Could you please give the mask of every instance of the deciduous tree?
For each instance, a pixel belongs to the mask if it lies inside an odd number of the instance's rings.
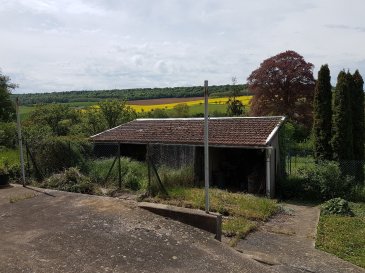
[[[1,71],[0,73],[0,121],[4,121],[7,122],[15,119],[15,108],[13,103],[10,98],[11,90],[16,88],[16,85],[10,82],[10,78],[7,76],[1,74]]]
[[[303,124],[310,128],[312,121],[312,106],[315,82],[313,76],[313,64],[306,62],[302,56],[293,51],[286,51],[263,61],[258,69],[254,70],[248,78],[248,82],[249,90],[255,95],[251,101],[251,113],[258,116],[267,115],[286,115],[289,119]]]
[[[105,100],[107,101],[100,102],[99,104],[100,110],[104,119],[105,119],[107,124],[108,128],[112,128],[123,123],[127,122],[136,118],[136,114],[135,112],[130,106],[126,105],[126,101],[113,100],[111,101]]]
[[[239,100],[237,98],[239,95],[239,91],[236,87],[237,79],[236,77],[232,77],[232,92],[228,99],[227,104],[227,115],[230,116],[239,116],[243,115],[244,111],[244,107],[243,103]]]

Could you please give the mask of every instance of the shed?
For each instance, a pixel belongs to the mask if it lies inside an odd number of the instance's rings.
[[[271,116],[267,117],[222,117],[209,119],[209,146],[211,179],[210,184],[217,187],[265,194],[271,197],[275,196],[275,182],[280,170],[279,135],[278,130],[285,119],[283,116]],[[121,155],[128,156],[140,160],[144,160],[149,146],[154,145],[159,145],[167,149],[167,155],[177,160],[178,154],[171,152],[174,147],[182,147],[189,150],[194,158],[194,169],[197,182],[203,180],[204,152],[203,148],[204,132],[204,118],[166,118],[162,119],[137,119],[100,133],[91,137],[97,150],[102,151],[107,144],[118,144]]]

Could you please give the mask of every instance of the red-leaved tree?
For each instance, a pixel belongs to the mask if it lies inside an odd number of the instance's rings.
[[[286,51],[263,61],[258,69],[254,70],[248,78],[248,84],[249,90],[255,95],[251,101],[251,114],[256,116],[273,115],[285,115],[291,120],[302,124],[309,128],[312,121],[312,104],[314,92],[315,82],[313,75],[313,64],[305,61],[303,57],[294,51]]]

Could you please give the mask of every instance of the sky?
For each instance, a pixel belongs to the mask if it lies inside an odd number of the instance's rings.
[[[203,85],[204,80],[208,80],[210,85],[229,84],[234,75],[239,83],[245,83],[248,76],[265,59],[287,50],[294,50],[315,66],[314,73],[315,77],[321,65],[327,63],[331,69],[332,84],[335,84],[338,72],[343,69],[353,72],[358,68],[365,77],[365,0],[258,0],[254,1],[232,0],[51,0],[0,0],[0,68],[3,74],[10,76],[13,82],[20,86],[13,93],[43,92],[124,88],[190,86]]]

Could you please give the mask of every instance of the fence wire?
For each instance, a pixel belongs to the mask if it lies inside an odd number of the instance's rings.
[[[197,169],[195,164],[196,154],[196,150],[195,146],[183,145],[173,145],[151,144],[147,146],[147,158],[149,177],[149,187],[150,193],[154,194],[157,192],[161,192],[168,195],[168,189],[179,187],[190,187],[196,185],[197,175]]]
[[[286,174],[287,174],[293,177],[300,177],[303,170],[313,168],[317,165],[324,164],[329,161],[316,162],[313,151],[307,150],[293,150],[288,153],[285,160],[286,168]],[[334,161],[338,164],[341,174],[344,176],[349,176],[353,178],[357,184],[364,184],[365,171],[364,166],[365,161],[361,160],[340,160],[338,161]]]

